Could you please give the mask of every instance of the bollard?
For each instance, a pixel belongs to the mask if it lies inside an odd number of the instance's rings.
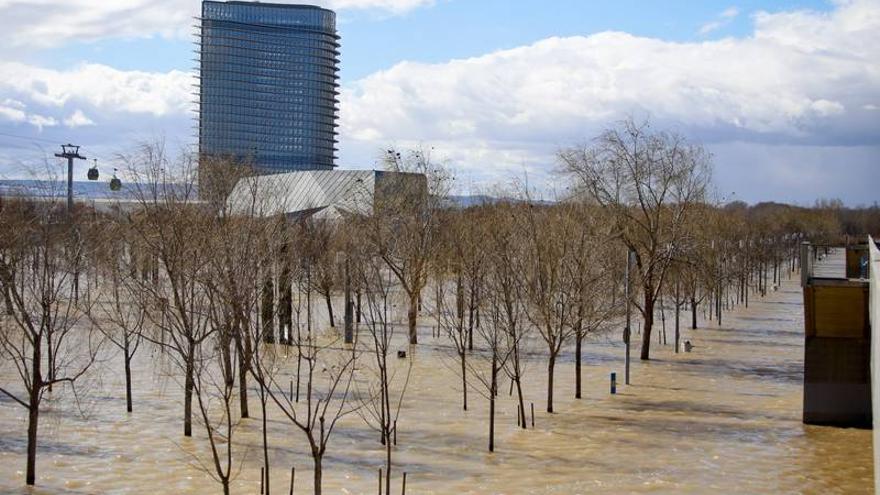
[[[264,484],[265,474],[264,472],[265,468],[261,466],[261,471],[260,490],[260,495],[264,494]]]
[[[383,480],[382,472],[382,468],[379,468],[379,486],[378,484],[379,492],[378,490],[379,495],[383,494],[382,493],[382,478]]]
[[[404,470],[403,474],[402,485],[402,490],[401,495],[405,495],[406,487],[406,482],[407,474]]]
[[[612,394],[616,394],[616,372],[611,372],[610,377],[610,393]]]
[[[393,425],[393,445],[397,446],[397,424],[396,420],[394,420]]]
[[[289,395],[291,401],[293,401],[294,397],[293,388],[293,380],[290,380],[290,384]]]
[[[531,406],[531,425],[533,429],[535,426],[535,417],[534,408],[534,404],[532,401]]]

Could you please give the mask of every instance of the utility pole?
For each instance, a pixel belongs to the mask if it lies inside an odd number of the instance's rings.
[[[634,252],[631,250],[627,250],[627,260],[625,268],[625,293],[626,315],[626,320],[624,332],[625,354],[625,384],[630,385],[630,356],[631,348],[630,344],[631,340],[631,313],[630,280],[630,273]]]
[[[61,158],[66,158],[68,162],[67,189],[67,210],[69,214],[73,208],[73,159],[86,159],[86,157],[79,154],[79,145],[66,144],[68,145],[61,145],[62,149],[62,153],[55,153],[55,156]]]

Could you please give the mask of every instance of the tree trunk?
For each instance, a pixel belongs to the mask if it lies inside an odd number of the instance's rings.
[[[275,343],[274,328],[274,285],[271,276],[265,276],[261,297],[261,315],[263,336],[266,343]]]
[[[553,413],[553,394],[554,372],[556,356],[555,354],[551,353],[548,362],[548,378],[547,401],[547,413]]]
[[[269,474],[270,466],[268,449],[267,428],[267,417],[266,412],[267,398],[264,385],[260,382],[260,394],[262,418],[262,431],[263,451],[265,471],[265,495],[270,495],[270,478]]]
[[[194,365],[193,360],[195,359],[194,354],[194,346],[190,344],[189,354],[186,359],[187,359],[185,370],[185,377],[184,420],[184,434],[187,438],[192,436],[192,403],[194,383]]]
[[[6,314],[10,316],[14,314],[14,308],[13,308],[10,290],[7,286],[6,291],[6,293],[4,299],[5,302]]]
[[[576,381],[575,385],[576,389],[575,398],[580,399],[582,398],[582,345],[583,333],[579,331],[575,335],[575,375]]]
[[[390,489],[391,475],[391,465],[392,459],[391,455],[392,443],[390,436],[390,429],[386,428],[385,448],[386,458],[386,470],[385,487],[385,491],[386,495],[390,495],[391,493]]]
[[[238,352],[239,386],[240,412],[241,418],[249,418],[248,394],[247,383],[247,374],[250,369],[250,363],[251,349],[249,339],[242,339],[241,334],[241,324],[234,337],[235,343]]]
[[[321,495],[322,491],[322,456],[320,455],[313,456],[314,466],[314,495]]]
[[[234,376],[231,350],[232,340],[230,334],[230,330],[228,327],[222,329],[220,341],[222,362],[224,375],[224,382],[227,387],[230,387],[234,385]]]
[[[521,429],[527,429],[526,419],[524,404],[524,398],[522,390],[521,378],[518,374],[515,380],[518,396],[518,406],[520,410],[521,424]]]
[[[335,324],[333,308],[329,290],[324,295],[329,317],[329,322],[331,327],[335,329]]]
[[[33,486],[35,483],[35,471],[38,423],[39,417],[39,399],[40,391],[39,358],[39,351],[35,351],[34,354],[37,359],[34,364],[33,367],[36,372],[33,376],[33,383],[30,390],[28,424],[26,484]]]
[[[127,335],[126,338],[126,343],[124,351],[125,383],[126,381],[126,402],[127,412],[130,413],[133,411],[132,400],[132,388],[131,365],[131,361],[132,357],[129,352],[127,340]]]
[[[659,299],[660,303],[661,326],[662,346],[663,345],[668,345],[667,338],[665,314],[665,304],[666,300],[663,298],[662,291]],[[658,337],[658,343],[661,341]]]
[[[52,332],[50,328],[46,333],[47,351],[47,369],[49,381],[48,389],[49,393],[53,391],[53,386],[51,382],[54,380],[54,348],[52,338]],[[45,321],[49,321],[48,316]]]
[[[640,357],[641,360],[649,360],[650,358],[651,333],[653,324],[654,300],[650,294],[651,290],[646,288],[644,299],[644,325],[642,337],[642,345]]]
[[[679,353],[680,343],[680,305],[678,300],[676,300],[675,305],[676,305],[675,310],[675,353]]]
[[[494,441],[495,419],[495,406],[497,383],[497,357],[493,349],[491,378],[490,387],[490,395],[489,432],[489,451],[494,453]]]
[[[475,301],[475,296],[474,283],[471,284],[470,299],[468,309],[468,350],[473,352],[473,334],[475,311],[476,304]]]
[[[418,344],[417,329],[417,314],[419,302],[419,292],[414,290],[410,293],[410,297],[408,313],[408,318],[409,340],[410,344]]]
[[[282,264],[282,269],[278,281],[280,295],[278,304],[279,324],[279,343],[290,345],[292,333],[292,283],[289,266],[289,261],[286,257]],[[284,253],[287,252],[285,247]]]
[[[463,349],[460,351],[461,371],[463,391],[463,410],[467,412],[467,390],[466,367],[466,354]]]

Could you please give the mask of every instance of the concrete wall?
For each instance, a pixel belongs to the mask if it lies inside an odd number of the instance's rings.
[[[871,338],[871,380],[873,411],[873,441],[875,493],[880,495],[880,420],[880,371],[880,328],[880,291],[880,254],[873,240],[869,238],[870,257],[869,262],[869,317],[873,328],[879,330],[873,332]]]
[[[804,289],[805,325],[804,398],[803,423],[812,424],[870,428],[872,423],[871,363],[870,352],[872,343],[870,339],[871,329],[868,323],[868,283],[862,280],[814,277],[809,279],[808,284]]]

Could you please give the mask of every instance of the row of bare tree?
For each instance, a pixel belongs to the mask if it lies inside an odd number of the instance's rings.
[[[250,415],[251,393],[257,393],[263,444],[264,488],[269,494],[270,448],[266,417],[281,414],[297,432],[313,458],[314,493],[321,493],[324,457],[341,419],[354,414],[375,430],[385,452],[383,490],[390,495],[395,438],[413,363],[393,355],[401,345],[418,345],[420,328],[433,327],[449,341],[442,347],[454,358],[465,411],[470,390],[489,400],[488,450],[495,450],[495,405],[502,385],[516,391],[521,427],[526,425],[524,385],[528,362],[546,362],[546,411],[554,413],[554,375],[559,356],[572,351],[575,358],[575,398],[582,397],[582,349],[592,335],[622,327],[621,319],[628,301],[641,313],[641,359],[649,359],[656,317],[662,324],[658,342],[666,344],[666,310],[675,312],[674,347],[679,352],[681,310],[691,309],[691,327],[696,329],[698,311],[721,324],[723,311],[777,286],[797,268],[795,254],[802,239],[829,241],[841,232],[835,216],[826,208],[806,209],[777,205],[711,204],[709,154],[680,137],[627,121],[587,145],[560,152],[560,165],[573,186],[565,197],[541,202],[527,189],[469,208],[457,207],[446,199],[454,179],[426,150],[383,154],[388,171],[422,173],[424,181],[397,181],[391,190],[371,197],[367,214],[353,212],[325,220],[309,216],[264,215],[258,182],[243,180],[249,168],[228,159],[203,159],[198,173],[191,158],[172,163],[160,147],[147,147],[129,159],[133,196],[128,206],[99,211],[81,206],[67,213],[60,202],[5,198],[0,205],[0,287],[6,311],[0,322],[0,352],[19,380],[0,383],[0,392],[28,411],[27,484],[34,484],[40,404],[46,393],[77,393],[76,382],[103,353],[119,352],[126,377],[126,410],[133,411],[132,358],[145,345],[164,353],[183,385],[183,435],[193,436],[193,424],[201,425],[210,448],[201,465],[228,493],[243,448],[233,438]],[[330,329],[315,316],[314,297],[323,299]],[[623,275],[629,271],[634,290],[627,302]],[[343,299],[342,333],[333,309]],[[237,186],[237,201],[233,209],[228,198]],[[397,305],[407,308],[401,322]]]

